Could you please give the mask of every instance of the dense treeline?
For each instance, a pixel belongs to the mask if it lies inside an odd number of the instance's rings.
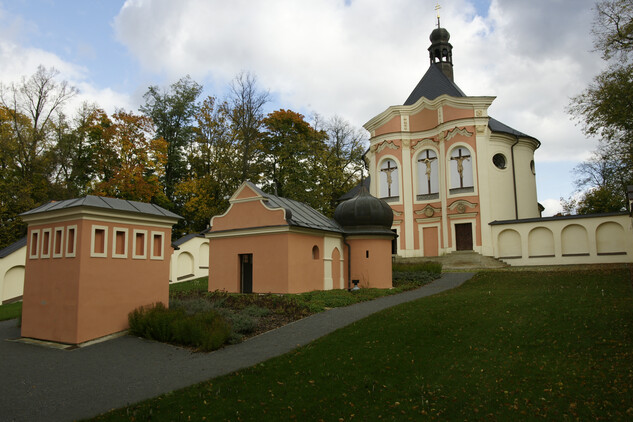
[[[25,234],[25,226],[18,214],[52,200],[62,200],[92,194],[155,203],[185,217],[174,230],[174,236],[205,229],[211,216],[226,210],[230,196],[243,180],[251,180],[268,192],[305,202],[329,216],[333,213],[337,198],[358,182],[362,165],[362,155],[367,141],[365,133],[337,116],[324,120],[317,115],[311,124],[300,113],[282,109],[265,114],[264,109],[269,100],[268,92],[258,89],[256,78],[249,74],[240,74],[233,80],[228,97],[222,100],[212,96],[201,98],[202,86],[186,76],[167,88],[149,87],[138,113],[119,109],[110,115],[95,105],[85,104],[69,116],[64,108],[78,91],[58,79],[58,72],[40,66],[32,76],[10,85],[0,84],[0,248],[7,246]]]

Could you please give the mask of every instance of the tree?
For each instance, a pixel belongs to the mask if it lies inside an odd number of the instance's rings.
[[[614,145],[602,144],[591,158],[575,167],[573,171],[576,176],[576,186],[579,197],[561,201],[566,214],[591,214],[615,212],[626,210],[627,206],[626,196],[627,186],[627,180],[632,180],[631,175],[633,169],[623,167],[622,164],[631,159],[619,157],[619,152],[613,149]]]
[[[323,212],[327,215],[332,215],[338,203],[338,198],[350,190],[358,183],[364,167],[364,163],[362,157],[368,143],[367,133],[360,129],[356,128],[339,116],[334,116],[323,123],[323,129],[327,135],[326,140],[327,150],[323,163],[325,171],[322,182],[324,193],[324,201]],[[317,115],[317,129],[320,123]]]
[[[103,112],[98,116],[101,127],[102,138],[96,154],[95,177],[93,192],[98,195],[109,196],[124,199],[148,202],[165,203],[163,188],[160,182],[164,177],[163,173],[167,159],[167,142],[161,138],[156,138],[151,119],[145,116],[138,116],[119,109],[110,120]]]
[[[54,113],[60,110],[64,104],[79,92],[65,81],[59,82],[55,80],[59,72],[53,68],[47,69],[40,65],[30,78],[23,77],[19,84],[12,83],[9,87],[0,83],[0,103],[8,114],[12,132],[16,142],[16,154],[15,159],[24,179],[28,179],[37,172],[38,159],[50,144],[51,123]],[[29,122],[25,122],[24,115],[28,118]]]
[[[264,106],[269,100],[269,93],[258,89],[256,77],[249,73],[241,73],[232,80],[229,103],[231,107],[230,120],[233,133],[239,150],[241,181],[250,180],[256,183],[260,172],[257,165],[259,159],[259,153],[261,149],[262,129],[264,114]]]
[[[323,203],[320,185],[322,178],[322,164],[325,153],[324,133],[316,130],[305,120],[303,115],[292,111],[282,109],[270,113],[263,121],[267,131],[262,143],[264,155],[263,166],[263,178],[262,182],[264,189],[276,195],[303,202],[317,208]]]
[[[146,104],[140,107],[140,111],[152,119],[155,125],[155,137],[164,139],[167,143],[167,158],[161,182],[164,186],[164,192],[168,200],[173,203],[175,186],[184,178],[187,173],[186,151],[191,148],[194,137],[194,124],[199,105],[196,100],[202,91],[202,86],[186,76],[170,86],[169,91],[162,91],[156,86],[150,86],[144,97]],[[172,208],[178,211],[180,204],[173,204]]]
[[[600,185],[596,179],[590,177],[579,185],[588,188],[585,200],[594,205],[579,207],[578,211],[598,210],[605,208],[595,206],[597,198],[614,208],[626,198],[626,185],[633,184],[633,101],[633,64],[630,59],[633,48],[633,4],[628,0],[602,0],[595,5],[596,17],[593,24],[594,46],[609,63],[610,67],[595,77],[593,81],[585,91],[572,99],[568,110],[574,119],[580,121],[585,135],[599,137],[601,146],[588,162],[581,164],[580,173],[600,167],[599,162],[606,161],[605,167],[611,170],[610,178],[618,182],[614,185]],[[609,194],[615,197],[608,198]]]
[[[84,103],[77,111],[74,119],[69,119],[65,114],[60,113],[54,123],[55,144],[51,152],[53,165],[52,180],[55,192],[54,197],[61,199],[80,197],[86,195],[94,175],[95,150],[97,142],[96,137],[100,132],[96,127],[99,123],[99,116],[106,114],[94,104]]]
[[[182,228],[189,232],[203,230],[209,223],[210,218],[225,211],[229,204],[228,199],[241,183],[241,174],[240,170],[241,160],[237,146],[232,136],[230,124],[230,106],[225,102],[218,104],[215,97],[208,97],[203,102],[196,117],[195,138],[195,147],[188,157],[191,168],[191,175],[177,186],[175,194],[179,202],[183,204],[181,214],[184,218]]]
[[[57,81],[58,71],[39,66],[34,74],[27,78],[23,77],[19,83],[0,84],[0,248],[17,240],[26,233],[26,225],[19,219],[19,214],[41,204],[50,199],[52,190],[51,176],[53,168],[51,151],[55,142],[53,118],[61,111],[64,104],[76,94],[77,90],[64,81]]]

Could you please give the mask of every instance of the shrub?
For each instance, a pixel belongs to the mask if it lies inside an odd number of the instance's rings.
[[[394,272],[426,272],[434,274],[441,274],[442,270],[442,265],[440,262],[428,261],[423,262],[409,263],[394,263],[392,267]]]
[[[218,348],[227,341],[230,335],[230,328],[226,321],[215,311],[209,310],[190,315],[186,313],[184,309],[168,309],[161,302],[151,306],[138,308],[131,312],[128,317],[131,333],[149,339],[195,347],[202,351],[210,351]]]
[[[435,273],[425,272],[397,271],[393,271],[392,276],[393,287],[400,287],[407,284],[411,285],[420,286],[427,284],[431,282],[439,276]]]

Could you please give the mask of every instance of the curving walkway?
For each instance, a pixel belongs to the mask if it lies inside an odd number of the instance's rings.
[[[250,366],[287,352],[381,310],[457,287],[473,276],[473,273],[445,273],[439,280],[418,289],[342,308],[337,308],[311,316],[258,336],[236,345],[229,346],[211,353],[193,353],[188,350],[131,336],[123,336],[112,340],[73,350],[62,350],[9,341],[20,336],[15,320],[0,322],[0,418],[4,421],[64,421],[91,417],[104,412],[156,396]]]

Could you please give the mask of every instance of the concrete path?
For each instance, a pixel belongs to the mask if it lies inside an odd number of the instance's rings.
[[[193,353],[188,350],[131,336],[126,336],[74,350],[58,350],[35,345],[9,341],[20,336],[15,320],[0,322],[0,420],[5,421],[67,421],[89,417],[257,364],[272,357],[278,356],[381,310],[457,287],[473,276],[473,273],[446,273],[438,280],[419,289],[313,315],[243,342],[211,353]]]

